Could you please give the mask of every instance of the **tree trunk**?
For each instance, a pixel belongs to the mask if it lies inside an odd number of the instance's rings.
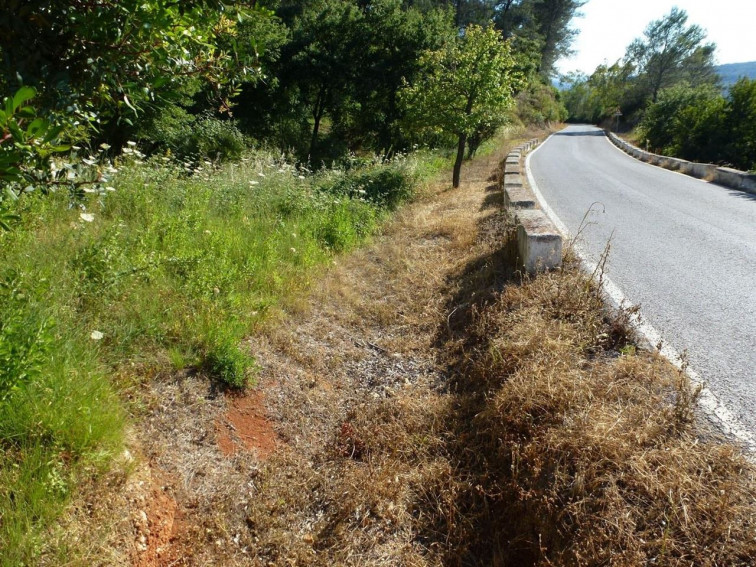
[[[312,157],[316,146],[318,137],[321,118],[321,112],[314,113],[314,123],[309,151],[309,156]]]
[[[461,167],[463,162],[464,156],[464,152],[466,144],[467,139],[467,135],[463,133],[459,135],[458,144],[457,154],[453,170],[453,187],[458,189],[460,182],[460,177]]]
[[[321,88],[318,94],[313,110],[313,117],[314,121],[309,152],[310,159],[312,157],[318,141],[319,130],[321,122],[325,109],[326,104],[327,90],[323,88]]]

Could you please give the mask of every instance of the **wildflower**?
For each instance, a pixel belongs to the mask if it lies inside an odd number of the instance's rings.
[[[265,174],[261,172],[259,172],[258,175],[259,176],[264,178],[265,176]]]
[[[97,330],[93,330],[90,335],[91,340],[101,340],[104,336],[104,335],[101,331]]]
[[[105,189],[105,191],[111,192],[115,191],[115,188],[111,186],[106,186]]]
[[[111,146],[110,145],[106,143],[101,143],[99,147],[103,150],[105,150],[105,151],[111,148]]]
[[[131,147],[133,147],[137,145],[136,142],[131,141],[127,141],[126,144]]]
[[[258,185],[259,183],[259,182],[254,180],[250,180],[249,183],[251,185]]]
[[[290,247],[290,251],[295,254],[296,254],[297,251],[296,248],[292,247],[291,249]]]
[[[81,213],[80,216],[81,220],[85,221],[86,222],[93,222],[94,220],[94,214],[88,213]]]

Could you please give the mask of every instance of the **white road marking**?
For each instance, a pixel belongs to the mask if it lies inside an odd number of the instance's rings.
[[[687,366],[684,371],[695,387],[701,386],[699,405],[709,418],[719,425],[724,433],[731,436],[744,445],[745,449],[752,455],[756,454],[756,436],[741,423],[733,412],[729,410],[705,384],[701,377]],[[567,240],[573,241],[572,247],[580,259],[582,269],[588,274],[598,274],[597,264],[589,260],[587,255],[574,240],[569,230],[548,204],[539,189],[531,170],[530,158],[549,141],[551,136],[529,153],[525,161],[526,174],[530,187],[543,210]],[[642,321],[639,312],[630,317],[631,326],[652,346],[663,345],[659,353],[677,368],[682,370],[684,365],[684,356],[670,345],[653,326],[646,322]],[[602,280],[603,289],[616,309],[632,305],[624,293],[607,275],[603,273]],[[625,155],[627,154],[607,140],[609,144]]]

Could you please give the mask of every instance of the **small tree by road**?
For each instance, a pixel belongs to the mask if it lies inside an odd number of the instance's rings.
[[[522,81],[514,69],[515,60],[511,53],[509,43],[502,40],[499,32],[494,29],[471,25],[459,36],[439,50],[426,52],[421,59],[425,71],[414,84],[406,85],[399,95],[407,113],[407,119],[413,128],[431,132],[454,135],[457,139],[457,151],[453,172],[453,187],[459,187],[461,167],[468,138],[478,132],[491,131],[506,120],[506,112],[513,105],[515,91]]]

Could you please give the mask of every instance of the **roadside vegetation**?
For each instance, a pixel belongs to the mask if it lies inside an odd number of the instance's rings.
[[[448,148],[458,145],[471,156],[504,125],[560,120],[565,112],[547,78],[574,35],[568,24],[581,2],[426,2],[333,0],[233,2],[194,0],[186,2],[73,0],[57,2],[9,2],[0,9],[0,462],[0,565],[34,564],[43,556],[56,565],[67,562],[69,540],[53,535],[53,524],[80,488],[104,478],[124,448],[126,435],[141,419],[148,384],[168,372],[198,374],[215,388],[241,391],[254,382],[259,362],[242,342],[286,302],[303,294],[317,274],[338,256],[364,243],[448,161]],[[429,116],[429,108],[402,95],[433,77],[443,53],[492,62],[483,77],[498,99],[479,99],[463,133],[446,123],[419,125],[418,116]],[[474,68],[460,82],[473,82],[480,73]]]
[[[624,58],[611,65],[601,65],[589,76],[574,74],[564,80],[569,86],[563,96],[572,121],[593,123],[624,132],[632,131],[631,136],[638,145],[653,152],[695,161],[720,164],[743,170],[756,170],[756,81],[745,77],[725,88],[715,68],[716,45],[706,42],[705,31],[699,25],[688,25],[686,11],[674,8],[668,15],[649,24],[642,37],[629,44]]]
[[[196,412],[187,407],[205,398],[201,381],[176,381],[180,400],[149,414],[163,425],[149,432],[161,446],[171,439],[176,445],[160,451],[166,471],[177,478],[169,494],[191,505],[191,520],[183,523],[174,542],[186,563],[237,565],[569,565],[751,565],[756,546],[752,536],[756,514],[754,467],[735,447],[720,443],[695,413],[696,391],[682,373],[652,351],[641,349],[627,324],[627,313],[606,311],[601,284],[582,272],[568,253],[565,269],[532,278],[522,277],[513,266],[514,227],[498,206],[501,194],[491,180],[501,175],[496,166],[518,142],[501,140],[494,154],[467,163],[462,173],[468,182],[455,192],[442,182],[400,213],[370,245],[344,257],[322,277],[305,302],[250,339],[264,364],[258,382],[279,448],[261,459],[254,447],[223,458],[212,438],[197,444],[197,435],[177,435],[174,431],[195,428]],[[251,432],[237,420],[233,433],[241,439]],[[232,418],[220,407],[220,423]]]
[[[0,359],[3,364],[0,430],[4,439],[2,497],[3,564],[16,565],[32,556],[39,534],[35,527],[50,520],[84,471],[76,464],[104,466],[118,450],[126,408],[119,399],[139,403],[142,382],[166,367],[198,369],[220,386],[245,387],[254,376],[255,360],[240,343],[280,302],[307,288],[316,268],[368,238],[388,213],[411,195],[418,180],[416,162],[398,154],[391,162],[356,164],[351,170],[331,169],[313,175],[271,155],[258,154],[226,166],[167,164],[159,159],[140,163],[125,159],[112,179],[112,191],[87,197],[85,210],[67,207],[67,195],[27,196],[15,211],[22,219],[14,230],[0,235],[3,250]]]
[[[511,222],[500,209],[500,163],[511,148],[566,118],[566,110],[549,81],[557,59],[569,51],[579,0],[380,0],[144,1],[9,1],[0,10],[0,545],[0,565],[250,565],[454,565],[747,564],[754,555],[754,468],[732,447],[713,443],[694,412],[696,394],[682,374],[636,344],[621,315],[605,312],[601,289],[568,258],[565,270],[526,279],[515,270]],[[685,77],[707,77],[710,48],[692,50]],[[676,81],[664,79],[645,91],[658,105]]]

